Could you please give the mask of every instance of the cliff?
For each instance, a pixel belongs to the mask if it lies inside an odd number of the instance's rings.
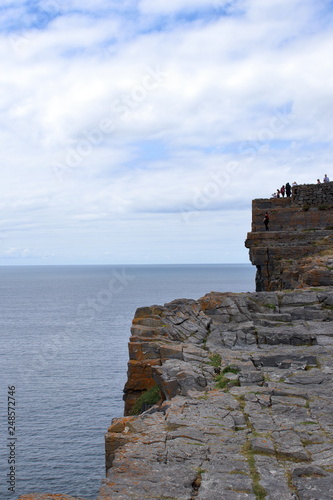
[[[332,399],[333,347],[333,286],[320,290],[234,294],[213,292],[198,300],[178,300],[165,305],[138,309],[134,319],[129,347],[130,355],[128,379],[125,396],[127,412],[131,411],[132,404],[138,393],[157,384],[160,392],[159,402],[138,416],[129,416],[114,420],[106,436],[107,475],[97,500],[149,499],[200,500],[266,499],[286,500],[333,499],[333,403]]]
[[[325,184],[303,185],[297,187],[297,191],[291,198],[259,199],[252,201],[252,232],[248,233],[245,245],[249,250],[251,262],[257,267],[256,284],[256,291],[268,291],[301,288],[312,286],[324,286],[333,285],[333,181]],[[263,219],[266,210],[270,216],[269,231],[265,231]]]
[[[212,292],[197,300],[180,299],[167,304],[138,308],[133,319],[129,347],[128,377],[124,390],[125,416],[113,420],[105,437],[106,475],[97,500],[144,500],[148,499],[195,500],[333,500],[333,494],[333,285],[333,218],[333,182],[326,185],[299,186],[294,198],[254,200],[252,230],[246,241],[252,263],[257,266],[257,292],[236,294]],[[20,500],[79,500],[63,495],[36,495],[24,495]],[[270,231],[263,231],[262,217],[267,210],[270,215]]]

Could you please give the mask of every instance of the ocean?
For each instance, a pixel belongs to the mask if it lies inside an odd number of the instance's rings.
[[[249,264],[235,265],[206,265],[96,266],[16,266],[0,267],[0,472],[0,499],[13,500],[20,495],[33,492],[60,493],[92,499],[96,498],[105,473],[104,450],[104,436],[112,419],[123,415],[122,391],[126,378],[131,321],[137,307],[164,303],[181,298],[197,299],[211,291],[247,292],[255,290],[255,268]]]

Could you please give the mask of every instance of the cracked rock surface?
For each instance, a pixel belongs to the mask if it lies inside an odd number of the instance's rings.
[[[133,321],[128,378],[125,390],[127,416],[113,421],[106,437],[107,475],[102,485],[98,500],[160,499],[179,500],[231,500],[235,499],[318,500],[333,499],[333,356],[333,287],[324,287],[318,290],[234,294],[213,292],[198,300],[178,300],[165,305],[138,309]],[[162,400],[137,416],[129,416],[134,400],[148,388],[158,384]],[[140,384],[134,379],[141,369]]]
[[[133,321],[129,346],[128,379],[125,387],[125,416],[113,420],[105,439],[107,472],[97,500],[279,500],[333,500],[333,286],[301,291],[265,292],[237,294],[212,292],[197,301],[182,299],[164,305],[139,308]],[[130,413],[139,396],[157,384],[161,399],[153,405],[146,405],[136,417]],[[22,496],[20,500],[79,500],[60,494],[35,494]]]

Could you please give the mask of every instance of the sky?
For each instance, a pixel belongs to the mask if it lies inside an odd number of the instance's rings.
[[[247,232],[251,230],[251,204],[253,198],[267,198],[285,182],[314,183],[326,173],[333,179],[333,2],[328,0],[58,0],[2,0],[0,10],[0,139],[1,143],[0,224],[0,265],[249,263],[248,251],[244,246]]]

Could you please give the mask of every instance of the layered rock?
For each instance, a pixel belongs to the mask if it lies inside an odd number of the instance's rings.
[[[106,436],[107,475],[97,500],[136,500],[169,498],[174,500],[255,499],[262,498],[282,500],[295,499],[304,500],[333,498],[333,403],[332,399],[333,347],[333,287],[320,290],[243,294],[211,293],[197,301],[187,300],[175,301],[165,305],[139,309],[134,319],[130,348],[129,377],[126,387],[126,406],[129,413],[134,399],[143,390],[157,383],[161,393],[160,402],[138,416],[129,416],[114,420]],[[146,383],[141,379],[139,391],[135,385],[136,363],[140,364],[142,373],[148,374]]]
[[[297,191],[292,198],[262,199],[254,200],[252,206],[252,232],[248,234],[245,244],[250,251],[250,261],[257,267],[256,286],[256,291],[266,291],[301,288],[312,286],[328,286],[333,284],[333,182],[324,184],[302,185],[297,187]],[[269,231],[264,230],[263,218],[266,210],[270,217]]]
[[[207,358],[207,353],[197,353],[195,346],[202,343],[207,336],[210,320],[202,311],[199,304],[192,300],[175,300],[166,306],[156,306],[140,308],[136,311],[131,330],[132,335],[129,344],[129,357],[127,382],[124,389],[125,415],[130,414],[132,408],[138,397],[148,389],[154,386],[163,375],[161,368],[163,364],[163,370],[167,370],[170,364],[173,373],[177,365],[177,372],[172,376],[167,376],[168,380],[164,385],[165,397],[172,397],[181,385],[183,392],[186,392],[187,381],[185,368],[191,366],[191,380],[196,378],[198,386],[207,386],[205,375],[193,365],[187,364],[197,356]]]
[[[246,241],[252,263],[257,266],[257,293],[236,294],[212,292],[198,300],[177,300],[163,306],[142,307],[137,310],[132,325],[129,347],[128,379],[124,389],[125,417],[114,419],[105,438],[107,473],[97,500],[142,500],[155,499],[184,500],[315,500],[333,499],[333,380],[333,251],[333,182],[323,185],[299,186],[293,197],[267,200],[254,200],[252,230]],[[141,415],[131,415],[140,397],[157,388],[159,402],[155,404],[141,404]],[[75,500],[66,495],[25,495],[20,500]],[[270,231],[263,231],[262,219],[265,211],[270,212]],[[317,287],[304,290],[282,291],[310,286]]]

